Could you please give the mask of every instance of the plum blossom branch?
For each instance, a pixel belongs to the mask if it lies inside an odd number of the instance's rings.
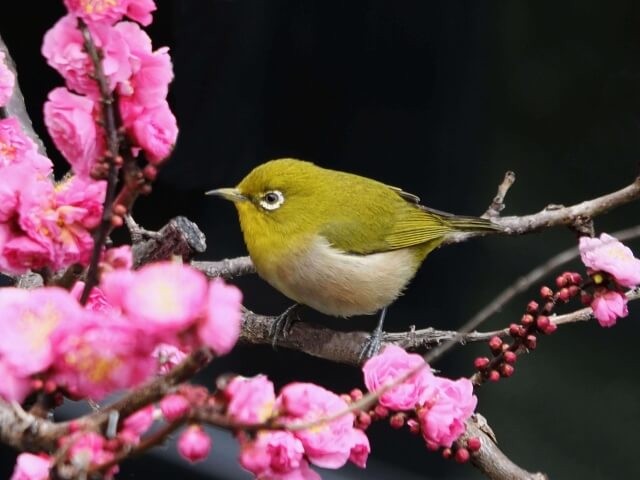
[[[78,19],[78,25],[84,40],[84,46],[94,67],[95,77],[100,92],[102,123],[105,133],[107,145],[107,159],[108,163],[107,186],[103,207],[102,218],[94,236],[94,244],[90,263],[86,277],[85,286],[80,299],[81,304],[85,304],[93,287],[97,285],[98,265],[102,249],[105,244],[111,227],[113,206],[116,192],[118,171],[117,160],[119,155],[120,143],[114,105],[114,96],[110,89],[102,65],[102,54],[95,44],[87,25],[82,19]]]

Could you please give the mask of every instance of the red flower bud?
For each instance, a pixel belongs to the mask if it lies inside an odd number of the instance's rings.
[[[496,382],[499,381],[500,377],[500,373],[496,370],[491,370],[488,374],[487,379],[492,382]]]
[[[586,292],[582,292],[581,297],[581,303],[586,306],[590,306],[593,300],[593,298],[590,294]]]
[[[504,352],[503,357],[506,363],[513,364],[516,362],[517,358],[517,354],[513,351],[508,351]]]
[[[389,414],[389,410],[385,407],[379,404],[374,408],[375,415],[379,418],[386,418]]]
[[[470,455],[469,451],[465,448],[460,448],[454,453],[454,458],[457,463],[465,463],[469,460],[470,456]]]
[[[581,284],[583,280],[581,275],[575,272],[571,272],[571,277],[572,283],[574,283],[576,285]]]
[[[530,314],[524,314],[521,320],[521,324],[526,327],[530,326],[533,323],[534,319],[532,315]]]
[[[402,428],[404,426],[405,422],[406,415],[404,413],[398,412],[390,417],[389,422],[391,428],[398,429]]]
[[[480,438],[476,437],[472,437],[467,440],[467,449],[473,452],[479,451],[481,447],[481,442]]]
[[[548,317],[546,316],[542,316],[542,315],[537,318],[536,323],[537,328],[541,331],[545,331],[543,330],[548,326],[550,322]]]
[[[520,336],[520,325],[518,325],[514,323],[511,323],[509,327],[509,335],[513,337],[517,337]]]
[[[559,299],[564,302],[566,302],[570,299],[570,295],[571,296],[568,288],[563,288],[559,290],[558,295],[558,299]]]
[[[372,419],[370,415],[366,412],[360,412],[357,418],[358,426],[360,429],[365,430],[369,427],[372,422]]]
[[[579,292],[580,290],[578,286],[574,285],[568,287],[569,293],[571,297],[572,297],[576,296]]]
[[[544,300],[553,296],[553,291],[547,286],[542,286],[540,290],[540,295]]]
[[[474,367],[479,370],[481,370],[485,368],[489,365],[490,361],[491,360],[487,357],[477,357],[474,361]]]
[[[514,372],[514,368],[512,365],[504,363],[500,367],[500,372],[501,376],[506,378],[511,376]]]
[[[351,398],[353,401],[357,401],[363,398],[363,394],[362,390],[358,388],[354,388],[350,393]]]
[[[529,302],[527,306],[527,312],[530,313],[536,313],[539,307],[539,304],[533,300]]]
[[[553,323],[549,323],[543,332],[545,335],[549,335],[553,333],[558,329],[557,325]]]
[[[525,344],[526,348],[530,350],[534,350],[536,348],[537,344],[537,339],[535,335],[528,335],[525,340]]]
[[[46,380],[43,387],[45,392],[49,394],[53,393],[57,389],[57,385],[55,381],[51,380]]]
[[[494,352],[499,351],[501,348],[503,342],[502,341],[500,337],[496,336],[495,336],[490,339],[489,344],[490,349]]]
[[[558,288],[562,288],[566,286],[567,284],[567,279],[562,275],[561,275],[557,277],[555,281],[556,285]]]
[[[451,448],[444,448],[442,452],[442,455],[444,459],[448,460],[452,458],[453,454],[453,452]]]
[[[410,433],[415,434],[416,434],[420,433],[421,429],[420,425],[418,421],[414,419],[410,419],[406,422],[409,429]]]

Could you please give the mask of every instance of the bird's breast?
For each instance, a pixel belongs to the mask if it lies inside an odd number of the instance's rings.
[[[318,235],[302,248],[289,252],[279,258],[271,257],[268,262],[254,259],[258,273],[273,286],[291,299],[328,315],[344,317],[363,314],[372,314],[394,301],[414,275],[420,263],[412,249],[403,249],[366,255],[349,254],[332,247],[324,237]]]

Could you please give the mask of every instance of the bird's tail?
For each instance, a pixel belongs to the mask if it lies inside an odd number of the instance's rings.
[[[503,227],[495,223],[490,220],[478,217],[470,217],[453,215],[444,219],[449,226],[455,231],[464,232],[495,232],[504,230]]]

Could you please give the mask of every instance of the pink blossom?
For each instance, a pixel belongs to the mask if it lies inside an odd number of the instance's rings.
[[[104,437],[94,432],[87,432],[80,434],[72,439],[73,443],[69,449],[69,458],[72,464],[88,468],[89,466],[98,465],[106,462],[112,460],[114,456],[113,452],[107,449],[107,445]]]
[[[275,403],[275,396],[273,383],[267,379],[266,375],[260,375],[250,378],[239,376],[235,377],[225,388],[225,393],[229,400],[227,411],[229,416],[236,422],[247,424],[251,424],[262,423],[271,417]]]
[[[253,473],[256,477],[265,479],[312,480],[320,479],[319,475],[310,468],[304,457],[304,447],[301,441],[295,437],[293,433],[285,431],[264,431],[258,433],[254,440],[241,443],[240,462],[241,466]]]
[[[25,235],[16,235],[8,238],[2,249],[2,259],[0,262],[3,271],[14,273],[23,273],[29,269],[39,269],[51,265],[51,253],[49,249]]]
[[[31,391],[31,380],[28,378],[16,376],[14,369],[1,358],[0,359],[0,377],[2,380],[0,383],[0,397],[9,402],[14,402],[22,403]]]
[[[133,260],[131,246],[129,245],[121,245],[123,246],[107,249],[104,253],[100,266],[102,271],[110,271],[119,269],[130,270],[133,266]]]
[[[225,284],[222,279],[217,278],[210,282],[208,296],[208,306],[205,320],[198,327],[198,335],[202,342],[213,349],[216,354],[223,355],[231,351],[238,339],[242,320],[241,306],[242,298],[242,293],[237,287]]]
[[[17,458],[16,465],[10,480],[49,480],[49,473],[52,463],[52,458],[49,456],[44,454],[36,455],[29,453],[21,453]]]
[[[162,344],[157,345],[152,353],[152,357],[157,360],[158,368],[158,373],[162,374],[166,374],[185,359],[187,355],[184,351],[170,344],[160,343]]]
[[[183,432],[178,440],[178,451],[182,457],[192,462],[196,462],[205,459],[209,454],[211,447],[211,438],[204,431],[200,425],[191,425]]]
[[[183,395],[177,394],[169,394],[160,401],[159,406],[161,412],[167,421],[172,422],[184,416],[190,409],[191,405],[187,399]]]
[[[611,327],[615,325],[618,318],[623,318],[628,315],[627,298],[624,294],[616,291],[605,290],[603,291],[597,291],[591,305],[594,315],[602,327]]]
[[[125,419],[122,425],[122,429],[119,433],[119,437],[127,443],[135,444],[139,442],[141,436],[151,427],[155,420],[155,409],[154,405],[149,405],[134,413]]]
[[[84,307],[87,310],[95,312],[100,312],[108,314],[114,311],[113,307],[108,302],[104,294],[100,288],[94,287],[89,294],[87,301]],[[81,281],[77,281],[70,291],[71,295],[75,297],[79,301],[84,291],[85,283]]]
[[[420,365],[426,365],[421,355],[407,353],[404,349],[394,345],[388,345],[382,352],[368,360],[363,367],[364,380],[368,390],[372,392],[395,380]],[[408,410],[414,408],[419,402],[419,397],[434,381],[434,377],[429,367],[425,366],[408,380],[384,393],[378,401],[381,405],[394,410]]]
[[[69,14],[61,19],[45,34],[41,52],[47,60],[48,64],[60,73],[70,89],[93,98],[98,98],[98,89],[97,84],[93,77],[94,71],[92,62],[84,48],[82,35],[78,29],[76,15]],[[128,61],[129,52],[127,44],[120,33],[108,25],[99,23],[93,23],[88,25],[93,41],[103,54],[102,68],[111,89],[114,89],[119,82],[127,81],[131,74],[131,67]]]
[[[50,339],[57,328],[64,324],[68,325],[80,321],[83,313],[78,303],[66,290],[56,287],[47,287],[29,291],[13,288],[6,288],[0,289],[0,309],[3,313],[0,317],[0,329],[3,333],[0,337],[0,353],[4,361],[11,366],[14,374],[23,377],[46,370],[52,363],[54,359],[54,353]]]
[[[103,281],[104,290],[110,303],[121,308],[133,323],[153,334],[160,335],[173,334],[190,326],[204,310],[206,304],[207,284],[205,276],[200,272],[188,266],[173,262],[158,262],[145,266],[136,272],[122,271],[115,271],[105,275]]]
[[[307,456],[312,463],[321,467],[334,469],[342,467],[348,460],[356,439],[353,434],[354,414],[348,413],[330,422],[321,424],[307,430],[295,431],[294,435],[302,442]],[[283,420],[304,421],[312,421],[345,410],[347,406],[346,402],[336,394],[316,385],[308,383],[292,383],[283,388],[277,400],[277,407],[283,416]]]
[[[349,460],[360,468],[366,468],[366,464],[370,450],[370,446],[369,439],[363,431],[359,429],[354,429],[352,434],[353,438],[353,443],[351,449]]]
[[[4,170],[2,167],[23,163],[29,164],[28,170],[23,169],[18,172],[23,173],[27,171],[34,177],[38,174],[42,177],[49,175],[52,170],[53,165],[51,160],[39,154],[35,143],[24,133],[20,124],[17,119],[13,117],[0,120],[0,173]],[[18,173],[11,172],[3,172],[8,179]]]
[[[10,100],[13,93],[13,89],[15,84],[15,76],[13,72],[9,69],[7,65],[5,56],[5,52],[0,51],[0,107],[4,107]]]
[[[143,110],[134,120],[132,126],[132,135],[135,143],[143,149],[149,162],[156,165],[165,160],[171,153],[175,145],[178,133],[177,121],[170,108],[167,102],[165,101],[152,108]]]
[[[125,16],[137,21],[146,26],[150,24],[152,20],[152,12],[157,9],[153,0],[64,0],[65,5],[70,12],[86,21],[88,23],[97,23],[101,22],[110,25],[120,20]]]
[[[53,378],[75,396],[98,399],[113,391],[134,386],[147,379],[155,370],[155,362],[151,355],[153,344],[151,339],[141,334],[140,330],[123,319],[108,317],[96,313],[86,312],[84,321],[68,325],[66,323],[56,330],[51,340],[55,353]]]
[[[466,430],[465,422],[472,415],[477,403],[477,398],[473,393],[473,386],[467,378],[461,378],[456,381],[436,376],[436,387],[433,397],[428,400],[422,409],[417,410],[424,438],[428,445],[446,447],[451,447],[452,443]]]
[[[584,236],[580,238],[579,247],[582,261],[589,268],[595,271],[603,271],[612,275],[620,285],[628,287],[633,287],[640,284],[640,259],[635,258],[631,250],[615,238],[603,232],[599,238],[591,238]]]
[[[93,167],[104,150],[104,142],[101,130],[96,127],[95,111],[96,105],[94,101],[84,96],[76,95],[70,92],[66,88],[60,87],[51,91],[44,106],[44,122],[56,146],[64,156],[71,166],[76,174],[85,177],[89,176]]]

